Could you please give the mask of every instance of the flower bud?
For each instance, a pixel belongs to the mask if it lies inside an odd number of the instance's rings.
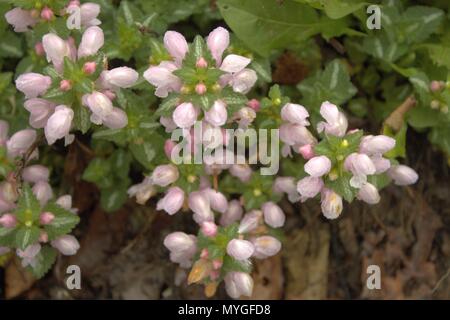
[[[103,124],[107,127],[111,129],[119,129],[123,128],[127,126],[128,122],[127,114],[121,109],[116,107],[113,107],[112,112],[106,116],[103,120]]]
[[[202,83],[198,83],[195,87],[195,91],[198,95],[202,95],[206,93],[207,89],[206,85]]]
[[[6,12],[5,17],[6,21],[14,27],[14,31],[17,32],[24,32],[28,31],[28,27],[33,26],[36,24],[37,20],[32,16],[30,11],[28,10],[24,10],[18,7]]]
[[[257,80],[257,75],[255,71],[254,70],[245,68],[241,71],[232,76],[232,77],[229,83],[232,87],[235,92],[241,93],[245,94],[249,92],[252,87],[253,87]]]
[[[348,123],[347,119],[344,114],[340,112],[336,105],[335,105],[327,101],[323,102],[320,108],[320,113],[326,122],[321,121],[317,125],[317,130],[319,133],[323,131],[328,134],[340,137],[344,136],[348,127]]]
[[[310,116],[306,109],[302,106],[297,104],[287,103],[281,110],[281,116],[283,120],[290,122],[294,124],[298,124],[304,126],[308,126],[310,122],[306,119]]]
[[[341,213],[343,209],[342,198],[342,197],[330,189],[324,188],[322,192],[321,203],[321,207],[323,215],[328,219],[336,219]]]
[[[46,7],[45,6],[42,10],[40,15],[43,20],[49,21],[53,19],[54,18],[54,14],[52,10],[50,8]]]
[[[331,161],[325,156],[318,156],[311,158],[304,166],[305,172],[309,174],[310,176],[315,177],[320,177],[326,174],[330,171],[331,167]]]
[[[160,199],[157,204],[157,210],[164,210],[170,215],[172,215],[179,211],[182,207],[184,202],[184,192],[181,188],[177,187],[172,187],[170,188],[169,188],[164,198]]]
[[[218,259],[216,259],[212,261],[213,267],[213,269],[217,270],[221,268],[223,265],[223,261]]]
[[[203,68],[203,69],[208,67],[208,64],[206,60],[202,57],[201,57],[197,60],[196,65],[196,67],[199,68]]]
[[[231,200],[228,205],[228,207],[226,211],[222,214],[220,219],[220,223],[222,226],[226,226],[230,225],[235,222],[240,220],[243,214],[243,209],[238,200]]]
[[[57,35],[52,33],[47,33],[49,34],[44,35],[42,39],[42,44],[46,54],[47,61],[52,62],[58,72],[61,72],[63,68],[64,57],[71,57],[70,47],[68,43]]]
[[[229,73],[236,73],[244,69],[251,61],[251,59],[239,55],[231,54],[225,57],[220,67],[221,70],[226,72]]]
[[[37,243],[37,244],[30,245],[23,250],[19,249],[16,250],[16,254],[20,257],[22,258],[22,266],[25,267],[29,265],[34,266],[36,265],[36,259],[35,259],[37,255],[40,251],[41,249],[41,245]]]
[[[212,126],[217,126],[215,127],[221,126],[225,124],[227,120],[227,111],[225,103],[219,100],[216,100],[213,105],[209,110],[205,112],[205,120],[209,122]]]
[[[177,64],[181,64],[181,63],[185,56],[188,51],[188,45],[186,40],[183,35],[177,32],[173,31],[167,31],[164,35],[164,45],[169,53],[174,59]]]
[[[42,212],[40,216],[40,222],[42,225],[46,225],[51,223],[54,219],[55,217],[53,213],[49,212]]]
[[[64,196],[60,196],[56,201],[56,204],[65,209],[70,211],[75,210],[77,210],[72,208],[72,199],[71,195],[62,195]]]
[[[167,97],[168,93],[174,91],[178,92],[181,90],[182,84],[180,79],[172,73],[177,67],[173,62],[162,61],[158,66],[152,66],[144,72],[143,76],[152,85],[157,87],[155,93],[157,97],[163,98]]]
[[[41,56],[43,56],[45,52],[42,42],[37,42],[34,47],[36,55]]]
[[[316,196],[322,189],[324,185],[324,184],[321,178],[317,177],[306,177],[302,179],[297,183],[297,190],[303,198],[312,198]]]
[[[83,32],[82,38],[80,44],[78,48],[78,58],[90,56],[96,54],[99,49],[103,46],[104,42],[104,35],[102,29],[96,26],[91,26]]]
[[[169,165],[160,165],[156,167],[151,176],[151,180],[153,184],[163,187],[165,187],[171,184],[177,180],[179,176],[179,173],[177,167],[171,164],[167,164]]]
[[[262,209],[264,217],[265,222],[270,226],[274,228],[282,227],[284,225],[285,221],[285,216],[283,212],[279,206],[272,202],[267,202],[262,205]]]
[[[25,94],[26,98],[34,98],[45,93],[50,86],[52,81],[50,77],[46,76],[36,73],[26,73],[19,76],[15,81],[17,89]]]
[[[4,214],[0,217],[0,225],[1,225],[5,228],[14,228],[17,224],[17,220],[15,216],[15,215],[8,213]]]
[[[387,172],[388,176],[392,179],[393,179],[395,184],[398,185],[402,186],[409,185],[416,183],[418,179],[418,174],[411,168],[405,165],[395,165],[397,166],[392,166]]]
[[[241,234],[250,232],[257,228],[259,225],[261,221],[261,219],[263,215],[262,211],[258,210],[253,210],[245,214],[240,223],[238,231]]]
[[[105,80],[110,87],[128,88],[134,85],[138,79],[139,75],[134,69],[127,67],[120,67],[109,70],[105,74]]]
[[[366,154],[360,153],[352,153],[345,159],[344,166],[346,170],[350,171],[354,175],[358,176],[362,175],[364,176],[368,175],[372,175],[376,173],[376,168],[374,164],[371,159]]]
[[[357,198],[369,204],[376,204],[380,201],[380,197],[377,188],[373,185],[369,183],[366,183],[361,186],[357,195]]]
[[[36,131],[31,129],[24,129],[26,130],[21,130],[17,132],[8,140],[6,144],[8,156],[9,158],[13,158],[24,155],[31,146],[32,146],[36,139]]]
[[[60,81],[60,87],[59,85],[60,90],[64,91],[68,91],[72,89],[72,84],[70,80],[64,79]]]
[[[234,299],[238,298],[242,295],[250,297],[252,295],[253,287],[253,280],[249,274],[242,272],[233,272],[235,271],[227,273],[224,279],[226,291],[229,296]]]
[[[395,139],[387,136],[382,135],[374,136],[370,135],[362,138],[359,148],[360,152],[370,155],[380,155],[385,153],[394,148],[396,143]]]
[[[254,252],[255,249],[253,245],[250,241],[237,239],[233,239],[228,243],[227,248],[227,254],[231,256],[237,260],[246,260],[252,256]]]
[[[80,8],[80,18],[81,25],[86,26],[90,26],[99,25],[101,22],[97,19],[96,19],[100,12],[100,5],[95,3],[93,3],[87,2],[89,3],[84,3],[80,6],[79,2],[77,6],[81,7]]]
[[[61,254],[68,256],[75,255],[80,247],[78,240],[73,236],[71,235],[64,235],[52,241],[51,242],[51,246],[52,246],[58,250]]]
[[[228,207],[228,202],[226,198],[222,193],[210,188],[208,188],[203,191],[209,199],[210,205],[212,209],[221,213],[227,212],[226,211]]]
[[[164,246],[169,250],[172,252],[177,252],[192,251],[192,249],[196,247],[196,244],[195,237],[191,235],[189,235],[183,232],[173,232],[166,236],[163,242]]]
[[[84,63],[83,68],[83,72],[88,75],[92,74],[96,71],[96,67],[97,67],[96,63],[92,61],[87,61],[89,62]]]
[[[217,229],[218,229],[217,225],[213,222],[209,221],[206,221],[201,224],[201,229],[203,234],[208,237],[215,237],[217,234]]]
[[[42,165],[30,165],[32,166],[25,167],[22,172],[22,177],[24,181],[32,183],[35,183],[39,181],[48,181],[49,177],[49,169],[46,167]]]
[[[113,106],[111,100],[107,96],[100,92],[96,91],[92,93],[84,96],[84,104],[88,106],[91,111],[96,117],[91,117],[91,121],[96,124],[101,124],[106,117],[111,114],[113,110]]]
[[[45,126],[44,131],[47,141],[49,145],[53,144],[56,140],[60,139],[69,135],[73,118],[74,118],[74,114],[73,110],[64,105],[60,105],[55,108],[55,112],[50,116]]]
[[[384,158],[380,155],[374,155],[376,156],[372,156],[371,159],[374,165],[376,170],[376,174],[378,174],[386,172],[391,166],[391,164],[389,160]]]
[[[33,98],[25,101],[24,104],[25,109],[30,112],[29,123],[34,128],[43,128],[47,122],[49,117],[53,112],[55,108],[55,104],[47,100],[38,98]]]
[[[172,152],[175,147],[176,147],[177,143],[170,139],[165,140],[164,149],[165,155],[166,155],[168,159],[172,159]]]
[[[430,84],[430,90],[433,92],[437,92],[445,88],[445,83],[443,81],[439,81],[433,80]]]
[[[276,255],[281,249],[281,242],[277,239],[271,236],[261,236],[252,241],[254,245],[255,249],[254,256],[257,258],[261,259]]]
[[[285,123],[281,125],[279,130],[280,140],[290,146],[297,145],[302,146],[308,144],[315,144],[316,140],[309,130],[304,126],[296,124]]]
[[[195,122],[197,118],[197,112],[192,104],[193,103],[183,103],[176,107],[176,108],[173,113],[172,118],[174,122],[178,127],[183,128],[189,128],[194,125]]]
[[[258,112],[259,111],[261,106],[260,107],[260,102],[256,99],[252,99],[247,102],[247,106],[251,108],[256,112]]]
[[[211,210],[209,198],[206,194],[200,191],[196,191],[189,194],[188,203],[189,207],[194,213],[194,220],[199,224],[206,221],[214,221],[214,216]]]
[[[218,27],[209,34],[207,38],[207,45],[213,57],[217,64],[217,65],[221,65],[222,57],[223,53],[229,44],[229,34],[227,30],[221,27]]]
[[[252,170],[250,166],[246,164],[235,164],[230,167],[229,171],[232,176],[236,177],[242,182],[248,182],[250,179],[252,174]]]
[[[39,201],[42,207],[43,206],[53,197],[53,192],[48,182],[44,181],[38,181],[38,182],[34,184],[32,190],[34,194]]]

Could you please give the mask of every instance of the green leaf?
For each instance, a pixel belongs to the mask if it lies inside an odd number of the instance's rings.
[[[18,201],[18,205],[15,211],[16,216],[19,221],[25,223],[29,223],[34,221],[38,219],[41,212],[40,204],[33,192],[31,188],[28,184],[24,184]]]
[[[34,266],[29,266],[28,268],[33,274],[38,279],[43,277],[50,269],[54,263],[56,259],[57,253],[55,249],[49,246],[44,246],[35,258],[36,262]]]
[[[392,158],[394,159],[400,157],[405,158],[406,156],[406,142],[407,124],[405,123],[400,130],[396,133],[392,132],[392,131],[388,126],[384,126],[383,130],[383,134],[391,137],[395,139],[396,142],[395,147],[384,155],[387,158]]]
[[[351,174],[347,172],[346,172],[341,176],[339,176],[336,180],[332,181],[327,181],[326,183],[328,187],[332,189],[338,194],[344,198],[347,202],[352,202],[354,198],[357,190],[352,187],[351,187],[349,182],[351,178]]]
[[[123,204],[127,201],[128,197],[127,190],[127,186],[120,186],[120,185],[110,189],[102,189],[101,193],[101,197],[100,201],[102,208],[108,212],[112,212],[116,211],[121,208]]]
[[[110,162],[100,158],[95,158],[90,162],[88,166],[83,173],[82,178],[84,180],[95,183],[99,183],[106,177],[110,176],[112,172]]]
[[[127,134],[126,130],[122,129],[106,129],[98,131],[97,131],[91,136],[95,139],[100,139],[113,142],[121,146],[125,145],[127,141]]]
[[[160,116],[170,116],[173,110],[179,103],[179,95],[176,93],[171,93],[165,98],[164,99],[155,113],[155,115]]]
[[[147,169],[151,169],[153,165],[152,161],[155,157],[156,156],[156,152],[153,144],[149,142],[146,142],[137,144],[135,143],[130,145],[130,149],[132,153],[136,160],[140,163]]]
[[[250,261],[249,260],[245,261],[240,261],[236,260],[228,255],[225,255],[223,262],[222,272],[225,274],[229,272],[237,271],[240,272],[250,273],[252,269],[252,265]]]
[[[6,33],[6,35],[2,35],[2,39],[0,42],[0,57],[9,58],[18,58],[22,57],[23,53],[22,44],[21,38],[16,35],[12,33]]]
[[[16,237],[16,245],[18,249],[24,250],[30,245],[31,245],[37,242],[39,238],[40,234],[40,229],[36,226],[26,227],[28,226],[21,226],[23,227],[18,227],[15,235]]]
[[[49,212],[55,215],[55,217],[50,224],[43,226],[48,235],[49,240],[51,241],[63,235],[70,233],[75,226],[79,223],[80,219],[76,214],[65,209],[58,205],[54,202],[49,202],[46,206],[43,211],[45,212]]]
[[[15,247],[16,245],[16,234],[17,228],[5,228],[0,226],[0,246],[7,247]]]
[[[87,107],[79,105],[74,106],[74,124],[75,128],[79,130],[84,134],[91,128],[90,114],[88,110]]]
[[[128,177],[129,167],[130,169],[131,156],[129,153],[124,150],[118,148],[108,160],[111,164],[111,168],[117,177],[125,178]]]

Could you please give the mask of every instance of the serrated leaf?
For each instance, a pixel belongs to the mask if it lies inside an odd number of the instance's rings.
[[[5,228],[0,226],[0,246],[7,247],[15,247],[16,245],[16,234],[17,228]]]
[[[120,186],[109,189],[103,189],[101,193],[101,198],[100,200],[102,208],[108,212],[112,212],[116,211],[122,207],[122,205],[128,200],[127,187],[125,186]]]
[[[155,115],[160,116],[170,116],[173,110],[179,103],[179,98],[178,94],[169,94],[168,97],[164,98],[164,99],[157,110],[156,109]]]
[[[37,255],[35,258],[35,262],[36,261],[34,265],[30,265],[28,268],[33,274],[38,279],[43,277],[50,269],[54,263],[56,259],[57,253],[55,249],[49,246],[44,246],[41,250]]]
[[[84,134],[91,128],[90,114],[88,110],[87,107],[86,107],[79,105],[74,107],[74,124],[75,128],[79,130]]]
[[[30,245],[31,245],[37,242],[39,238],[40,234],[40,230],[38,227],[34,226],[29,227],[25,226],[21,226],[23,227],[18,227],[16,232],[15,234],[16,240],[16,245],[18,249],[24,250]]]
[[[80,219],[76,214],[65,209],[53,202],[49,202],[44,209],[44,212],[50,212],[55,215],[55,217],[50,224],[43,226],[48,235],[49,240],[51,241],[63,235],[70,233],[75,226],[79,223]]]
[[[20,195],[18,201],[18,205],[15,211],[18,220],[22,222],[31,222],[37,220],[41,212],[40,208],[40,204],[38,200],[34,194],[31,188],[28,184],[24,184]]]
[[[127,134],[126,130],[122,129],[103,129],[105,130],[100,130],[95,132],[92,136],[95,139],[100,139],[113,142],[117,144],[122,146],[123,144],[124,146],[127,141]]]
[[[152,161],[155,157],[156,156],[156,152],[152,143],[146,142],[138,144],[132,144],[130,145],[130,149],[132,153],[136,160],[140,163],[147,169],[151,169],[153,165]]]

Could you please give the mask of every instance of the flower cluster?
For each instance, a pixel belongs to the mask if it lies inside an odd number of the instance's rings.
[[[79,221],[76,210],[72,208],[72,200],[70,195],[63,195],[52,202],[53,192],[49,182],[50,173],[48,168],[38,164],[28,165],[28,161],[38,157],[37,149],[32,148],[36,141],[36,132],[31,129],[20,130],[8,138],[8,124],[0,119],[0,147],[4,180],[0,184],[0,244],[0,254],[5,254],[15,248],[17,256],[21,258],[23,267],[30,266],[35,275],[39,275],[48,270],[55,258],[54,248],[65,255],[74,255],[79,247],[78,241],[69,232]],[[42,256],[50,254],[54,258],[47,259]],[[17,159],[22,159],[22,163],[18,163]]]
[[[116,96],[115,92],[120,88],[127,88],[135,84],[138,78],[138,72],[125,66],[107,70],[105,58],[97,52],[104,44],[103,30],[96,26],[91,26],[85,30],[77,50],[73,37],[65,40],[52,33],[44,35],[42,39],[43,48],[48,60],[54,66],[46,69],[48,75],[31,72],[20,75],[16,80],[16,88],[26,95],[25,107],[30,113],[30,125],[35,128],[43,128],[48,144],[53,144],[56,140],[64,138],[66,145],[71,143],[74,137],[70,132],[74,123],[81,123],[81,130],[86,132],[86,120],[98,125],[104,125],[110,128],[124,128],[127,124],[127,114],[121,109],[112,105]],[[91,113],[89,119],[83,119],[87,116],[88,108]]]

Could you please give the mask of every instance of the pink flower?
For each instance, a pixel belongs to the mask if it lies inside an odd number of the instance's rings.
[[[296,124],[285,123],[280,126],[279,132],[280,136],[280,140],[290,146],[296,145],[301,146],[308,144],[315,144],[316,140],[309,130],[304,126]]]
[[[24,102],[24,106],[26,110],[30,112],[29,123],[34,128],[43,128],[47,122],[49,117],[50,117],[54,110],[56,105],[48,100],[37,98],[32,98]]]
[[[205,193],[209,200],[211,208],[216,211],[223,213],[227,211],[228,207],[228,202],[226,198],[222,193],[211,188],[208,188],[203,190],[204,194]]]
[[[92,113],[90,119],[93,123],[101,125],[106,118],[106,117],[110,115],[113,110],[113,106],[111,100],[104,94],[95,90],[93,93],[85,95],[83,98],[84,104],[89,107]]]
[[[304,166],[305,172],[309,174],[310,176],[315,177],[320,177],[326,174],[330,171],[331,167],[331,161],[325,156],[318,156],[311,158]]]
[[[15,81],[17,89],[25,94],[26,98],[34,98],[45,93],[51,85],[51,79],[49,76],[45,76],[37,73],[26,73],[19,76]]]
[[[22,258],[22,267],[26,267],[30,265],[33,267],[35,266],[37,262],[35,258],[39,253],[41,249],[41,245],[39,244],[34,244],[25,248],[25,250],[17,249],[16,252],[19,257]]]
[[[151,176],[151,182],[156,185],[163,187],[165,187],[171,184],[177,180],[179,176],[179,173],[177,167],[171,164],[167,164],[169,165],[160,165],[155,168]]]
[[[162,210],[166,211],[169,215],[172,215],[179,211],[182,207],[184,202],[184,192],[181,188],[177,187],[172,187],[170,188],[169,188],[166,194],[163,198],[158,201],[157,206],[157,210]]]
[[[252,87],[253,87],[257,80],[257,75],[255,71],[251,69],[246,68],[239,72],[238,72],[232,76],[229,83],[232,87],[235,92],[241,93],[245,94],[249,92]]]
[[[217,225],[213,222],[209,221],[206,221],[201,224],[201,229],[203,234],[208,237],[215,237],[217,234],[217,229],[218,229]]]
[[[183,128],[189,128],[194,125],[194,124],[197,119],[197,112],[192,103],[183,103],[176,107],[176,108],[173,113],[172,118],[174,122],[178,127]]]
[[[242,272],[228,272],[224,279],[226,291],[229,296],[234,299],[238,298],[242,295],[250,297],[252,295],[253,287],[253,280],[249,274]]]
[[[246,164],[235,164],[230,167],[229,171],[232,176],[236,177],[242,182],[248,182],[250,179],[252,174],[252,170],[250,166]]]
[[[13,158],[24,155],[32,145],[35,141],[37,136],[36,131],[31,129],[24,129],[26,130],[21,130],[17,132],[8,140],[6,144],[8,157]]]
[[[256,112],[258,112],[260,109],[260,102],[256,99],[252,99],[248,101],[247,106],[251,108]]]
[[[418,179],[419,178],[417,173],[411,168],[405,165],[395,165],[397,166],[392,166],[387,172],[388,176],[392,179],[393,179],[395,184],[398,185],[402,186],[409,185],[416,183]]]
[[[86,26],[93,26],[101,24],[101,23],[97,18],[100,12],[100,5],[95,3],[83,3],[80,7],[80,18],[81,25]]]
[[[32,166],[25,167],[22,172],[22,177],[24,181],[32,183],[36,183],[39,181],[48,181],[49,177],[49,169],[46,167],[42,165],[30,165]]]
[[[235,222],[240,220],[243,214],[243,209],[238,200],[231,200],[228,205],[228,206],[227,210],[223,213],[222,214],[220,220],[220,224],[223,226],[227,226]]]
[[[58,72],[62,72],[63,66],[64,57],[70,57],[71,55],[70,47],[68,43],[55,34],[49,33],[43,36],[42,40],[42,44],[44,49],[46,53],[47,61],[52,62]]]
[[[226,56],[222,63],[220,67],[221,70],[226,72],[229,73],[236,73],[244,69],[251,61],[251,59],[241,56],[233,54],[229,54],[231,55]]]
[[[167,97],[168,93],[173,92],[171,91],[179,92],[181,88],[182,84],[180,79],[171,73],[178,68],[173,62],[163,61],[157,66],[152,66],[144,72],[143,76],[149,83],[156,87],[155,95],[158,97],[163,98]]]
[[[327,101],[323,102],[320,108],[320,113],[326,122],[321,121],[317,125],[317,130],[319,133],[323,131],[328,134],[340,137],[344,136],[347,130],[348,124],[347,119],[344,114],[340,112],[336,105],[335,105]]]
[[[193,217],[196,222],[200,224],[206,221],[214,221],[214,215],[211,209],[209,198],[204,192],[200,191],[190,192],[188,200],[189,207],[194,213]]]
[[[108,84],[110,88],[128,88],[134,85],[138,79],[139,75],[134,69],[127,67],[118,67],[104,72],[104,81]]]
[[[377,188],[373,185],[369,183],[366,183],[361,186],[357,195],[357,198],[369,204],[376,204],[380,201],[380,197]]]
[[[51,223],[54,220],[55,216],[53,213],[49,212],[42,212],[40,216],[40,222],[42,225],[46,225]]]
[[[49,145],[53,144],[57,140],[62,138],[66,138],[66,146],[71,139],[69,134],[74,114],[73,110],[64,105],[60,105],[55,108],[55,112],[50,116],[44,129],[45,134],[47,141]]]
[[[126,127],[128,123],[128,119],[126,114],[122,109],[115,107],[113,107],[112,112],[106,116],[103,120],[103,124],[107,127],[111,129],[120,129]]]
[[[189,267],[192,263],[191,261],[197,250],[196,237],[182,232],[174,232],[166,236],[164,240],[164,246],[171,251],[170,256],[172,262],[179,263],[181,267]]]
[[[141,183],[131,186],[127,191],[127,192],[130,197],[136,197],[136,202],[139,204],[145,204],[146,201],[154,195],[155,195],[157,191],[156,190],[155,186],[154,186],[150,177],[145,177],[145,178]]]
[[[227,120],[227,111],[225,103],[219,100],[217,100],[209,110],[205,112],[205,120],[209,122],[212,126],[217,126],[215,127],[221,126],[225,124]]]
[[[387,136],[382,135],[374,136],[370,135],[365,137],[361,140],[360,147],[360,152],[370,155],[381,155],[385,153],[394,148],[396,143],[395,139]]]
[[[342,211],[343,210],[342,197],[336,193],[332,190],[331,189],[323,188],[321,200],[321,207],[323,215],[328,219],[334,219],[338,218]]]
[[[28,10],[24,10],[20,8],[15,8],[5,13],[5,17],[6,21],[14,27],[14,31],[17,32],[25,32],[29,30],[28,28],[33,26],[35,25],[37,21],[36,19],[32,17],[31,12]]]
[[[305,160],[308,160],[314,157],[315,156],[314,151],[313,145],[311,144],[308,144],[301,146],[298,150],[301,155],[302,155]]]
[[[202,83],[198,83],[195,87],[195,91],[198,95],[202,95],[206,93],[207,89],[206,85]]]
[[[345,159],[344,164],[345,169],[351,172],[356,176],[361,176],[372,175],[376,173],[376,168],[374,164],[370,158],[366,154],[360,153],[352,153]]]
[[[16,217],[12,214],[8,213],[4,214],[0,217],[0,225],[1,225],[5,228],[13,228],[17,225],[17,221]]]
[[[227,254],[231,256],[237,260],[246,260],[252,256],[254,252],[255,249],[253,244],[247,240],[233,239],[228,243],[227,248]]]
[[[276,255],[281,249],[281,242],[277,239],[271,236],[262,236],[253,240],[252,242],[255,248],[254,257],[261,259],[262,259]]]
[[[297,192],[297,188],[293,177],[277,177],[273,185],[273,191],[276,193],[286,193],[288,197],[288,200],[292,203],[294,203],[300,200],[300,197]]]
[[[310,122],[306,119],[310,116],[306,109],[302,106],[297,104],[287,103],[281,110],[281,116],[284,121],[287,121],[291,123],[300,125],[304,126],[308,126]]]
[[[44,181],[38,181],[38,182],[34,184],[32,190],[34,194],[39,201],[42,207],[43,206],[53,197],[53,192],[48,182]]]
[[[240,223],[238,230],[238,232],[242,234],[250,232],[256,229],[259,225],[262,219],[263,214],[262,211],[258,210],[253,210],[245,214]]]
[[[217,65],[218,67],[221,63],[223,53],[229,45],[229,34],[227,30],[221,27],[218,27],[209,34],[207,38],[207,45],[214,59],[216,60]]]
[[[181,63],[189,49],[187,42],[183,35],[175,31],[167,31],[164,35],[164,45],[177,64],[177,65],[181,65]]]
[[[71,235],[64,235],[52,241],[51,240],[51,245],[55,248],[62,254],[68,256],[75,255],[80,247],[79,243],[75,237]]]
[[[297,184],[297,190],[300,194],[303,200],[307,200],[306,199],[315,197],[322,189],[324,185],[323,180],[319,177],[313,177],[309,176],[311,177],[306,177],[300,180]]]
[[[53,19],[54,18],[54,14],[52,10],[50,8],[46,7],[45,6],[42,10],[40,15],[43,20],[49,21]]]
[[[96,54],[99,49],[103,46],[104,42],[104,35],[102,29],[96,26],[91,26],[83,33],[82,38],[80,44],[78,48],[78,58],[90,56]]]
[[[270,226],[274,228],[282,227],[284,225],[285,221],[285,216],[283,212],[279,206],[272,202],[267,202],[262,205],[262,209],[264,217],[264,221]]]

